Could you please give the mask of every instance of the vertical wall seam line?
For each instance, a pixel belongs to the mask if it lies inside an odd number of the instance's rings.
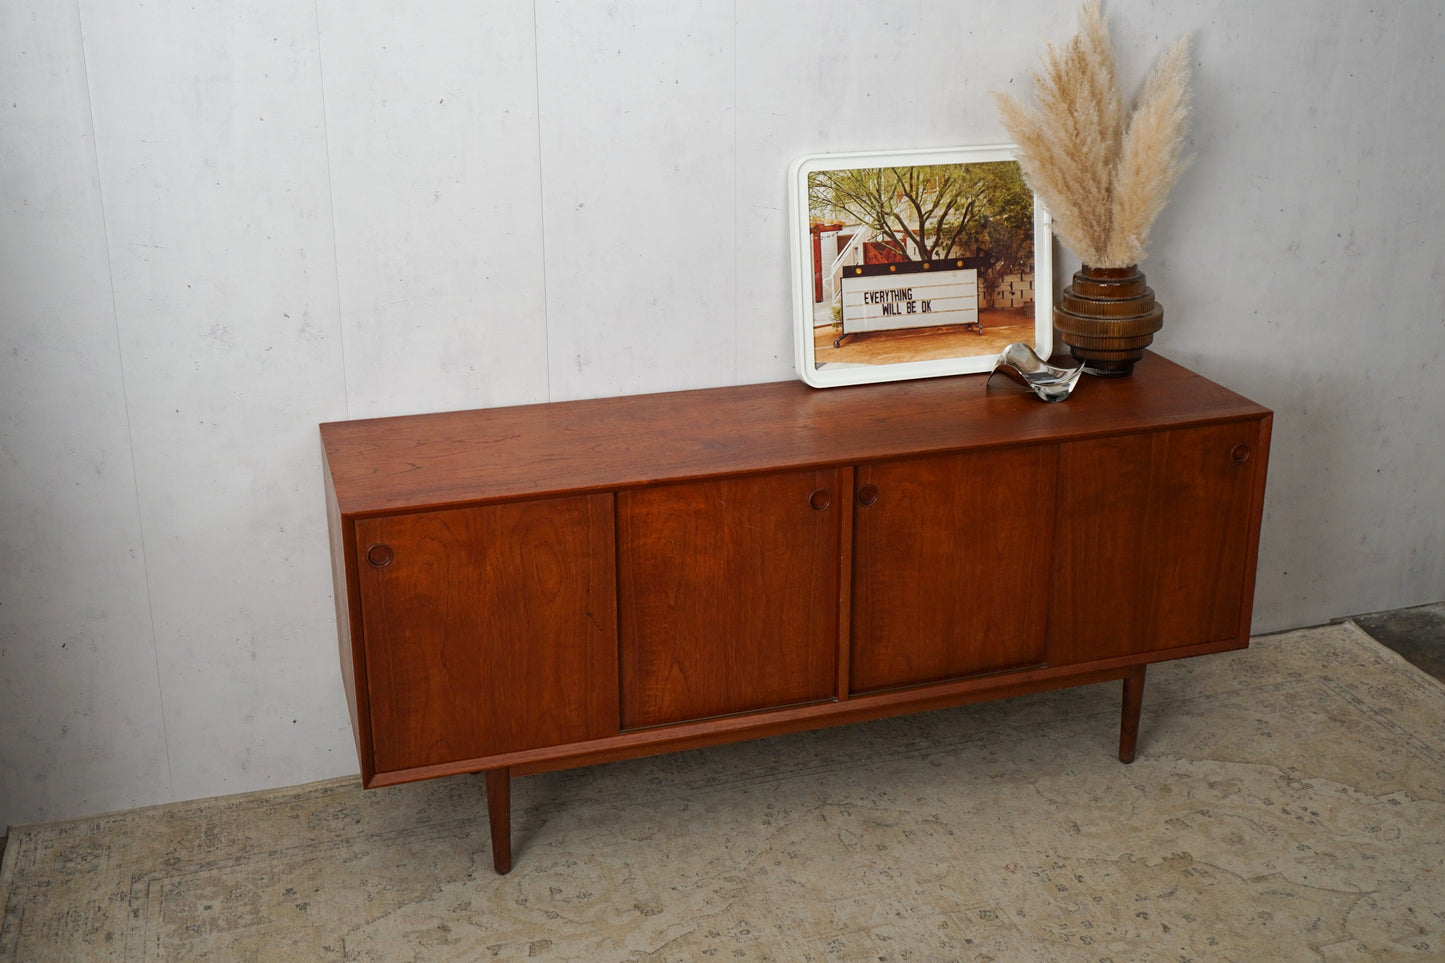
[[[733,117],[732,142],[732,168],[734,207],[733,280],[732,286],[734,325],[733,350],[734,356],[732,384],[739,384],[740,361],[739,356],[742,337],[742,307],[739,296],[742,281],[740,273],[741,268],[740,243],[743,230],[740,179],[739,175],[740,113],[740,88],[738,64],[739,40],[739,17],[737,0],[734,0],[732,7],[733,28],[731,57],[732,65],[732,113]]]
[[[133,418],[129,392],[115,281],[114,260],[96,125],[82,0],[75,0],[76,21],[78,26],[81,58],[93,161],[103,240],[106,254],[106,278],[110,293],[113,326],[121,386],[121,395],[125,416],[126,441],[132,476],[142,577],[144,581],[152,658],[157,685],[157,696],[166,766],[166,801],[175,801],[175,785],[169,738],[169,720],[165,702],[165,690],[160,661],[155,609],[145,532],[145,521],[133,429]]]
[[[321,103],[321,123],[324,149],[326,160],[326,173],[333,262],[333,285],[337,323],[337,329],[342,371],[343,404],[346,416],[349,420],[352,416],[349,394],[349,374],[347,362],[345,324],[341,301],[339,253],[334,185],[334,168],[329,141],[329,122],[324,74],[324,59],[319,7],[319,0],[313,0],[313,10],[316,40],[316,59],[318,91]]]
[[[538,171],[538,214],[541,239],[541,275],[542,319],[544,342],[544,363],[545,397],[548,401],[554,400],[552,381],[552,360],[550,342],[550,331],[551,323],[549,305],[548,264],[548,238],[546,220],[546,193],[545,189],[546,171],[542,126],[541,83],[541,49],[536,0],[532,0],[534,88],[533,103],[536,119]]]

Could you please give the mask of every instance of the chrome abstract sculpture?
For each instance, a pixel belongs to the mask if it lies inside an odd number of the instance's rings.
[[[1067,398],[1076,385],[1083,370],[1082,365],[1071,369],[1053,366],[1043,361],[1027,343],[1014,343],[1005,347],[994,366],[986,385],[991,383],[994,376],[1002,372],[1030,389],[1045,402],[1058,402]]]

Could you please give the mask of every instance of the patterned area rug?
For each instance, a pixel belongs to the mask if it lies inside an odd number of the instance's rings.
[[[1445,689],[1346,623],[1256,639],[1250,650],[1150,668],[1137,763],[1115,761],[1119,686],[1115,683],[730,746],[513,780],[515,870],[505,878],[491,873],[482,779],[468,776],[367,792],[351,779],[13,830],[0,877],[0,961],[227,960],[469,961],[482,959],[613,960],[1344,960],[1445,956]]]

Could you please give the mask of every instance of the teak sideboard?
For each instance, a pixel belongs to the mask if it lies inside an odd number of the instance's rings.
[[[366,787],[451,774],[485,771],[495,869],[510,869],[510,777],[1111,679],[1124,680],[1119,759],[1133,760],[1147,663],[1247,646],[1272,413],[1169,360],[1151,354],[1124,380],[1085,379],[1067,402],[1045,405],[1014,384],[987,386],[983,375],[818,390],[791,382],[322,424],[342,671]]]

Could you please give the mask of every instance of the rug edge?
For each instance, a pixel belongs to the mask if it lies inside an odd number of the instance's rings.
[[[184,799],[94,813],[62,819],[13,824],[9,828],[9,837],[4,856],[5,863],[9,864],[11,850],[15,843],[17,833],[43,828],[47,830],[59,829],[75,824],[86,823],[162,810],[172,810],[211,805],[223,801],[230,803],[242,803],[270,797],[279,798],[297,794],[328,791],[353,787],[360,781],[360,773],[348,776],[332,777],[298,784],[232,793],[225,793],[190,799]]]
[[[1347,618],[1331,624],[1343,625],[1351,629],[1361,641],[1368,643],[1368,647],[1386,661],[1406,668],[1412,675],[1436,688],[1445,690],[1445,682],[1411,662],[1401,654],[1377,639],[1357,624],[1353,618]]]

